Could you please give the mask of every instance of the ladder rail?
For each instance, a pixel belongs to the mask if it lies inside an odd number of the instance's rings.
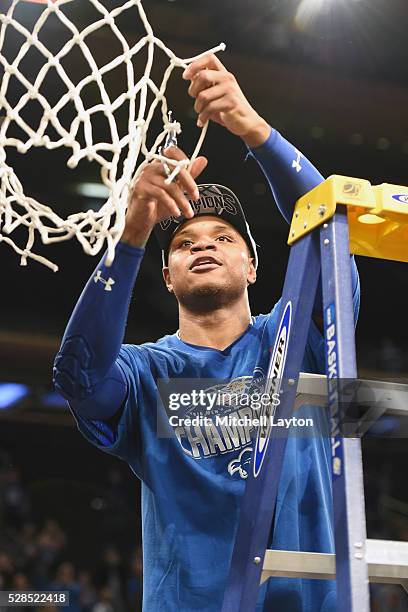
[[[364,491],[361,445],[360,437],[347,437],[347,409],[350,399],[343,393],[350,380],[357,378],[353,305],[347,212],[345,207],[340,207],[332,218],[320,228],[320,236],[323,297],[324,331],[329,410],[331,417],[333,500],[335,544],[337,567],[337,612],[370,612],[367,564],[365,556],[366,534]]]

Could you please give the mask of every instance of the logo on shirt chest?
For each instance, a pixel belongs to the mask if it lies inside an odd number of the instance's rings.
[[[207,386],[199,392],[195,389],[189,393],[172,393],[169,397],[173,402],[164,402],[168,407],[169,422],[181,448],[185,454],[195,460],[217,458],[217,474],[225,465],[225,470],[231,477],[247,479],[252,453],[252,446],[262,409],[262,401],[272,401],[264,392],[265,386],[265,372],[259,365],[255,370],[253,376],[245,376],[228,381]],[[183,403],[184,409],[180,410],[181,404],[188,396],[194,400],[189,406]],[[207,407],[198,401],[201,395],[205,396]],[[227,456],[234,452],[232,460]],[[196,384],[195,380],[191,383]]]
[[[235,379],[226,384],[222,383],[203,390],[211,409],[200,406],[188,406],[183,413],[182,418],[176,418],[170,421],[178,441],[185,453],[195,459],[214,457],[240,449],[251,442],[252,422],[254,415],[254,410],[251,404],[251,397],[254,391],[254,379],[249,376]],[[261,379],[257,379],[256,385],[260,384]]]
[[[249,472],[251,461],[253,449],[252,447],[248,447],[241,451],[236,459],[233,459],[228,465],[228,473],[232,476],[237,473],[243,479],[247,479]]]

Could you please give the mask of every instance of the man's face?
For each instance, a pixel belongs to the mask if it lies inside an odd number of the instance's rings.
[[[179,302],[195,310],[206,310],[221,306],[240,298],[246,292],[248,284],[253,284],[256,279],[254,260],[244,239],[236,229],[226,221],[210,216],[200,216],[185,222],[173,237],[169,250],[168,267],[163,267],[163,275],[168,289],[174,293]]]

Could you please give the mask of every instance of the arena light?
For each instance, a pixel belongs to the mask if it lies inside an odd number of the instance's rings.
[[[0,383],[0,409],[5,410],[11,407],[29,394],[29,387],[25,385],[16,383]]]
[[[304,29],[313,19],[321,10],[330,4],[333,4],[333,0],[301,0],[295,16],[295,23],[300,29]]]
[[[299,7],[299,9],[306,8],[310,10],[317,10],[323,6],[321,5],[327,4],[327,3],[332,0],[301,0]]]
[[[75,193],[83,197],[95,199],[106,199],[109,195],[109,189],[105,185],[101,183],[87,182],[83,182],[77,184],[74,189],[75,189]]]

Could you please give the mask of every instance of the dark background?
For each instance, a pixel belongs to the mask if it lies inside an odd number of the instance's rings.
[[[190,57],[224,41],[228,49],[218,56],[235,75],[253,106],[292,142],[327,176],[333,173],[365,178],[376,184],[387,182],[408,186],[408,43],[407,30],[408,6],[405,0],[309,0],[309,7],[316,6],[305,21],[299,19],[300,0],[230,0],[197,2],[192,0],[145,0],[144,6],[156,35],[180,57]],[[61,503],[52,509],[69,532],[75,534],[74,522],[86,516],[78,531],[92,543],[98,537],[91,527],[99,524],[91,508],[95,486],[108,487],[108,465],[120,465],[85,444],[64,409],[45,409],[41,398],[50,387],[52,360],[68,318],[98,259],[88,258],[74,240],[60,245],[34,247],[61,267],[57,274],[30,260],[26,268],[20,267],[18,257],[7,245],[0,243],[1,284],[0,319],[0,380],[29,383],[30,397],[1,416],[0,445],[22,469],[23,478],[34,497],[39,521],[44,520],[52,490],[38,495],[38,483],[61,481],[84,495],[82,503],[76,495],[68,495],[72,521],[64,515]],[[239,194],[260,250],[259,282],[251,290],[252,313],[267,312],[279,298],[286,268],[288,227],[279,214],[256,162],[247,158],[244,144],[217,125],[211,125],[202,150],[210,162],[200,181],[224,183]],[[408,302],[406,265],[358,257],[362,291],[360,319],[357,329],[359,375],[370,377],[407,379],[408,360],[406,315]],[[407,498],[404,489],[405,440],[370,440],[364,442],[369,536],[405,538]],[[23,156],[10,149],[6,155],[29,194],[52,207],[62,216],[101,205],[103,201],[76,196],[77,184],[84,181],[99,182],[97,166],[84,162],[74,171],[66,169],[67,152],[34,150]],[[148,246],[130,309],[126,341],[137,343],[153,340],[178,328],[176,303],[163,287],[159,249],[152,239]],[[178,144],[190,154],[199,135],[186,84],[176,69],[168,88],[167,100],[183,130]],[[129,39],[136,41],[144,34],[136,10],[119,24]],[[65,9],[83,25],[93,16],[85,0],[74,0]],[[110,54],[110,38],[101,32],[91,45],[95,57],[101,61]],[[60,27],[50,21],[43,33],[50,48],[58,48],[64,35]],[[42,11],[40,6],[21,2],[17,15],[28,26]],[[132,514],[136,506],[135,479],[121,465],[129,495],[127,503]],[[23,39],[15,32],[6,41],[5,51],[15,53]],[[166,64],[162,52],[157,52],[154,74],[159,78]],[[51,78],[46,87],[50,96],[60,96],[58,80]],[[33,55],[26,63],[27,74],[35,73],[39,58]],[[125,526],[137,541],[138,525],[131,518]],[[109,81],[113,90],[122,91],[121,74]],[[81,71],[80,60],[72,56],[72,71]],[[16,99],[22,94],[16,83],[9,94]],[[156,135],[161,127],[159,115],[151,128]],[[15,233],[18,244],[24,244],[24,233]],[[4,12],[11,2],[1,1],[0,11]],[[139,68],[142,74],[145,59],[142,53]],[[403,503],[390,506],[389,498]]]

